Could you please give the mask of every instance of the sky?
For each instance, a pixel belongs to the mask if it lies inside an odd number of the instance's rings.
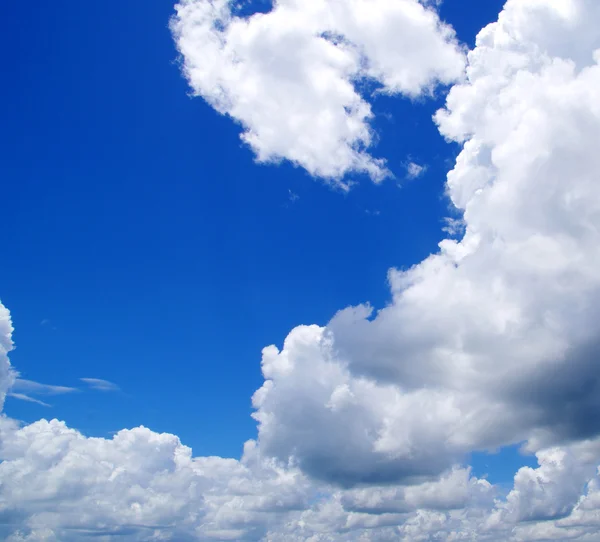
[[[256,166],[251,150],[239,143],[239,127],[198,99],[192,99],[177,63],[178,55],[167,23],[175,10],[172,2],[97,4],[37,5],[36,9],[14,2],[1,8],[10,28],[2,37],[10,83],[3,91],[2,171],[8,204],[4,212],[10,233],[6,235],[2,299],[14,319],[16,349],[10,357],[24,378],[50,384],[77,387],[82,376],[113,380],[123,390],[121,395],[78,394],[53,398],[51,413],[16,400],[6,403],[9,415],[31,422],[42,416],[56,416],[92,436],[107,436],[111,431],[142,424],[156,430],[176,433],[199,453],[239,457],[243,442],[255,434],[249,397],[261,385],[260,352],[269,343],[281,344],[290,329],[299,324],[325,324],[339,308],[367,301],[380,308],[390,299],[385,277],[389,268],[414,265],[436,249],[449,208],[442,190],[448,163],[457,150],[443,142],[430,118],[444,98],[417,102],[381,96],[375,103],[378,152],[387,158],[396,177],[376,187],[366,179],[347,194],[313,181],[304,170],[290,165]],[[494,19],[500,7],[448,2],[446,14],[472,41],[480,27]],[[428,167],[417,181],[406,179],[411,161]],[[19,28],[27,19],[30,32]]]
[[[4,199],[0,310],[0,533],[8,541],[98,540],[375,540],[600,540],[600,453],[598,337],[600,199],[596,142],[600,132],[599,6],[595,0],[443,0],[281,0],[274,6],[262,0],[237,5],[225,0],[131,2],[4,3],[0,9],[5,81],[1,91],[0,170]]]

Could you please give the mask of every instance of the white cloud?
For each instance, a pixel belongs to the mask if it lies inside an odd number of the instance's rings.
[[[10,369],[10,365],[7,358],[5,361],[7,369],[10,371],[11,377],[7,382],[8,390],[7,395],[15,399],[38,404],[45,407],[52,406],[34,396],[51,396],[67,394],[78,391],[76,388],[44,384],[29,380],[19,378],[17,372]]]
[[[91,388],[98,391],[110,392],[113,391],[119,391],[119,386],[109,381],[103,379],[93,378],[80,378],[81,381],[87,384]]]
[[[72,393],[78,391],[76,388],[63,386],[51,385],[44,384],[29,380],[26,379],[16,378],[11,388],[11,392],[27,393],[41,395],[58,395]]]
[[[377,82],[385,93],[415,97],[430,93],[437,83],[452,83],[463,74],[464,57],[451,28],[441,22],[433,8],[415,0],[279,0],[271,12],[240,19],[232,11],[232,2],[227,0],[183,0],[176,6],[177,14],[172,23],[172,30],[183,60],[183,70],[195,95],[201,96],[219,112],[230,116],[243,126],[242,139],[252,148],[259,162],[277,162],[284,159],[304,168],[312,175],[335,180],[339,186],[348,187],[341,177],[350,172],[366,173],[376,182],[388,175],[384,161],[372,157],[368,150],[375,138],[370,125],[373,116],[370,105],[356,89],[356,83],[365,80]]]
[[[9,311],[5,306],[0,303],[0,411],[3,407],[7,392],[12,386],[16,378],[16,374],[12,368],[7,354],[13,349],[12,335],[13,329]]]
[[[406,169],[406,174],[408,179],[415,179],[423,175],[427,171],[427,166],[420,165],[412,161],[407,164]]]
[[[6,396],[10,397],[27,402],[34,403],[43,406],[48,407],[52,406],[42,401],[34,398],[22,393],[13,393],[9,392]]]
[[[259,428],[258,441],[247,443],[241,461],[193,456],[175,437],[140,428],[119,432],[112,440],[87,438],[57,421],[42,421],[23,427],[6,418],[0,419],[0,534],[6,540],[79,540],[86,535],[120,535],[129,540],[409,541],[462,540],[514,541],[553,540],[597,541],[600,528],[600,380],[599,353],[600,319],[600,155],[595,148],[600,136],[600,53],[600,5],[594,0],[509,0],[498,22],[483,30],[469,56],[468,79],[451,90],[446,109],[435,116],[442,134],[465,145],[448,179],[448,194],[457,209],[464,212],[465,235],[461,241],[443,240],[439,252],[407,271],[390,271],[391,302],[376,314],[368,305],[342,310],[326,327],[300,326],[291,332],[280,351],[273,346],[264,349],[262,367],[266,382],[253,397]],[[284,40],[296,20],[281,16],[293,8],[301,26],[303,10],[285,1],[273,13],[247,21],[225,20],[224,30],[206,31],[211,9],[228,11],[226,3],[185,3],[183,19],[192,25],[182,31],[191,41],[227,39],[207,46],[243,53]],[[507,496],[460,464],[468,452],[522,442],[537,456],[539,468],[520,468]],[[0,308],[0,390],[9,390],[13,378],[6,354],[11,345],[8,311]],[[239,68],[244,76],[225,83],[238,86],[264,55],[242,56]],[[339,48],[325,44],[323,54],[328,60]],[[215,75],[208,56],[206,82]]]
[[[442,227],[442,231],[453,237],[464,233],[466,225],[462,218],[446,217],[444,220],[444,226]]]
[[[322,480],[350,485],[388,480],[403,481],[444,471],[468,452],[528,441],[530,451],[575,439],[593,437],[600,432],[599,308],[600,304],[600,155],[595,148],[600,135],[600,69],[591,50],[600,46],[600,29],[595,23],[598,3],[573,0],[565,13],[553,2],[509,2],[498,23],[487,28],[478,37],[478,46],[469,56],[468,80],[450,91],[447,109],[436,116],[443,134],[464,141],[464,148],[448,178],[448,195],[464,216],[466,231],[463,241],[444,240],[438,252],[410,270],[390,272],[393,301],[376,315],[366,306],[340,311],[326,328],[298,328],[290,334],[281,353],[273,347],[264,351],[263,366],[266,382],[255,398],[262,451],[283,459],[293,457],[306,472]],[[537,35],[549,26],[564,40],[565,51]],[[571,44],[582,35],[589,42],[589,55]],[[575,49],[580,54],[575,62],[566,59]]]

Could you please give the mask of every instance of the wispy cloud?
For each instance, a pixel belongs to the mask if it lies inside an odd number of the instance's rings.
[[[92,389],[105,392],[118,391],[120,390],[119,386],[109,381],[103,379],[93,378],[80,378],[81,381],[87,384]]]
[[[42,401],[21,393],[14,393],[10,392],[12,393],[8,393],[8,396],[16,399],[24,401],[38,404],[46,407],[50,407],[51,405]]]
[[[457,236],[464,233],[466,226],[466,224],[463,218],[459,218],[445,217],[444,220],[444,226],[441,230],[451,236]]]
[[[44,384],[29,380],[17,378],[12,388],[12,392],[15,393],[38,395],[60,395],[79,391],[77,388]]]
[[[51,320],[44,318],[40,323],[41,326],[50,328],[51,330],[55,330],[58,328],[56,328]]]
[[[427,170],[427,165],[421,165],[415,162],[410,161],[406,166],[407,175],[406,175],[408,179],[415,179],[422,176]]]

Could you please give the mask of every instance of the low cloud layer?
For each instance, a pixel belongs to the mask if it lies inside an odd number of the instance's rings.
[[[194,456],[177,438],[141,428],[119,432],[111,440],[87,438],[58,421],[40,421],[24,427],[7,418],[0,419],[0,535],[8,541],[79,540],[88,536],[134,540],[405,541],[503,541],[569,540],[597,542],[600,528],[600,355],[600,156],[596,148],[600,136],[600,5],[596,0],[509,0],[497,21],[480,32],[475,49],[468,54],[467,79],[455,85],[435,119],[443,136],[463,146],[447,182],[448,197],[464,217],[464,238],[442,240],[439,251],[407,271],[390,270],[391,302],[379,312],[366,305],[341,310],[326,327],[302,326],[291,331],[282,348],[266,347],[261,361],[265,382],[253,397],[259,436],[246,444],[241,460]],[[259,158],[286,157],[317,175],[334,176],[358,166],[351,160],[345,170],[330,169],[309,149],[295,156],[268,146],[260,111],[254,126],[237,109],[250,95],[229,96],[229,91],[250,80],[263,93],[265,73],[279,81],[279,65],[257,66],[265,39],[306,39],[307,57],[291,63],[295,92],[311,87],[295,68],[314,57],[316,69],[339,48],[326,39],[323,44],[304,28],[307,8],[283,0],[273,13],[244,20],[231,18],[228,3],[182,2],[175,25],[181,51],[205,51],[204,63],[187,65],[188,74],[203,96],[212,87],[216,106],[244,123]],[[538,468],[521,467],[509,492],[473,475],[464,462],[469,453],[518,443],[537,456]],[[0,392],[2,401],[14,382],[7,356],[12,329],[7,310],[0,308]],[[434,68],[396,81],[380,59],[380,79],[394,91],[416,94],[429,86]],[[337,20],[345,21],[362,2],[328,3]],[[269,129],[289,143],[299,134],[313,136],[300,122],[298,132],[273,124]],[[396,5],[429,18],[432,13],[407,0]],[[236,53],[240,62],[222,67],[229,80],[213,66]],[[386,33],[381,31],[379,47],[387,48]],[[348,39],[351,26],[337,26]],[[309,52],[316,42],[327,51]]]

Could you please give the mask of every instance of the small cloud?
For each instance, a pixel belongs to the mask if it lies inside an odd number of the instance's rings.
[[[57,329],[53,324],[51,320],[47,319],[42,319],[40,323],[41,326],[43,327],[47,327],[53,330],[55,330]]]
[[[78,391],[77,388],[62,386],[48,385],[29,380],[17,378],[11,389],[15,393],[20,393],[38,395],[59,395]]]
[[[120,389],[117,385],[109,381],[101,379],[95,378],[80,378],[81,381],[87,384],[92,389],[99,391],[108,392],[115,391],[119,391]]]
[[[421,165],[415,162],[410,161],[406,166],[407,175],[406,175],[408,179],[415,179],[422,176],[427,170],[427,165]]]
[[[12,393],[12,392],[7,394],[8,396],[16,399],[41,405],[45,407],[50,407],[51,405],[42,401],[21,393]]]
[[[291,190],[289,190],[289,201],[293,203],[299,199],[300,199],[299,195],[295,193]]]
[[[451,236],[455,236],[459,235],[464,232],[466,225],[463,218],[456,218],[446,217],[444,220],[445,225],[441,230]]]
[[[379,216],[381,215],[381,211],[377,210],[375,210],[365,209],[365,214],[369,215],[370,216]]]

